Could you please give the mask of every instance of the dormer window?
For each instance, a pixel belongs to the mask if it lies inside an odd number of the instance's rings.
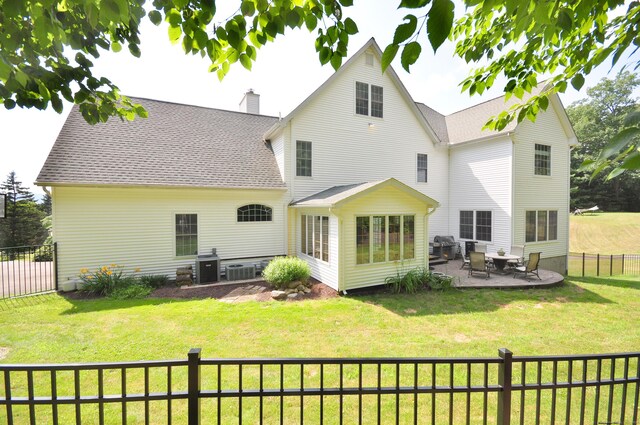
[[[356,114],[382,118],[383,116],[383,87],[360,82],[356,82]]]

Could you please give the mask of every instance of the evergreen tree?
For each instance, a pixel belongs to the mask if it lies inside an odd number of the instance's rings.
[[[27,188],[16,178],[16,174],[12,171],[8,175],[5,181],[0,186],[0,190],[7,195],[7,201],[6,218],[0,221],[0,247],[11,247],[41,244],[47,235],[47,231],[42,224],[42,220],[46,215],[35,201],[33,193]]]
[[[635,88],[640,86],[640,78],[629,72],[621,72],[612,80],[604,78],[595,86],[587,90],[588,98],[575,102],[566,109],[580,143],[572,152],[571,165],[572,170],[571,181],[572,190],[571,201],[573,208],[584,208],[596,205],[606,211],[640,211],[640,171],[630,171],[623,178],[606,180],[606,176],[617,164],[613,163],[591,181],[591,171],[582,171],[578,170],[584,160],[596,158],[607,143],[623,129],[625,116],[636,107],[637,101],[632,95]]]
[[[52,205],[51,196],[47,193],[46,192],[40,203],[40,207],[42,210],[47,216],[52,214]]]

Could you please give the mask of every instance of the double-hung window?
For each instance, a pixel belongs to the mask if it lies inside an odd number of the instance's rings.
[[[460,211],[459,234],[460,239],[475,239],[479,241],[492,241],[492,212],[480,210],[475,211],[471,210],[467,210],[465,211]]]
[[[534,165],[534,174],[536,175],[551,176],[551,146],[547,145],[539,144],[535,144]]]
[[[312,176],[312,143],[307,141],[299,141],[299,139],[296,143],[296,176],[308,177]]]
[[[302,253],[321,260],[327,262],[329,261],[329,218],[326,216],[301,215],[301,249]]]
[[[355,105],[356,109],[356,114],[382,118],[383,116],[383,87],[360,82],[356,82],[356,101]]]
[[[398,261],[402,259],[413,259],[415,255],[415,217],[411,215],[374,215],[356,217],[356,264],[362,264],[377,263],[389,261]]]
[[[424,154],[417,154],[417,182],[428,182],[428,155]]]
[[[183,256],[196,255],[198,249],[197,230],[197,214],[175,214],[175,238],[176,256]]]
[[[551,240],[557,240],[558,226],[558,210],[533,210],[525,212],[525,242],[537,242]]]

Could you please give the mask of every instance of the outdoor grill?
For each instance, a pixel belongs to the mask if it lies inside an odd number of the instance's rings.
[[[433,250],[433,254],[441,257],[445,257],[449,259],[454,259],[460,250],[460,246],[458,242],[456,242],[453,236],[445,236],[439,235],[434,237]]]

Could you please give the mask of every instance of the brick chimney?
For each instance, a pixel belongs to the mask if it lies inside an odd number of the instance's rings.
[[[253,89],[248,89],[239,105],[239,108],[241,112],[252,114],[260,114],[260,95],[255,93],[254,93]]]

